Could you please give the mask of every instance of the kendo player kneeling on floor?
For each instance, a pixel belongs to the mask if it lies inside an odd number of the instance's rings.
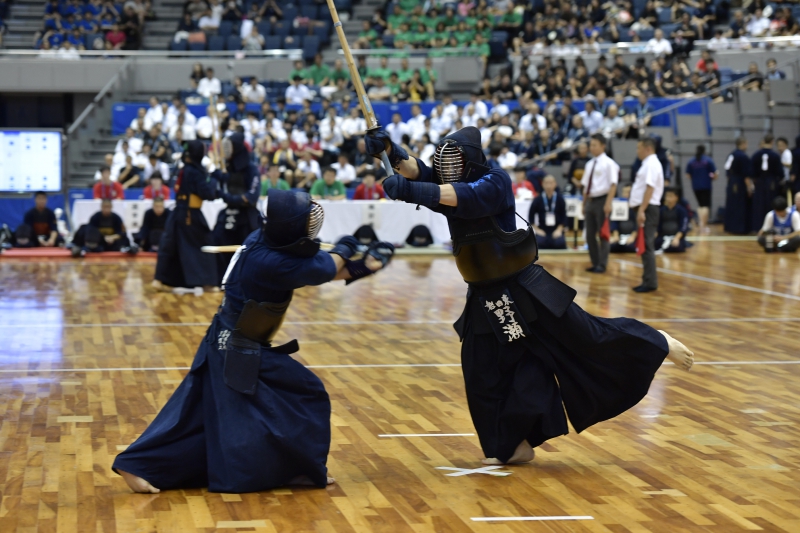
[[[535,234],[531,228],[515,230],[515,205],[511,179],[504,170],[487,168],[478,128],[466,127],[441,139],[433,156],[433,168],[410,156],[380,129],[367,135],[368,152],[375,156],[385,149],[397,173],[383,182],[387,197],[425,206],[448,217],[456,266],[469,287],[464,312],[454,326],[462,341],[462,365],[469,408],[488,464],[526,462],[534,459],[533,447],[569,431],[564,409],[578,433],[596,423],[617,416],[639,402],[647,393],[652,379],[666,357],[687,371],[693,363],[693,353],[667,334],[628,318],[605,319],[590,315],[573,302],[576,292],[536,264],[538,258]]]
[[[354,282],[386,266],[395,251],[390,243],[372,243],[360,260],[355,257],[360,243],[352,236],[343,237],[331,252],[320,251],[319,241],[314,240],[322,224],[324,211],[307,193],[275,190],[271,190],[263,227],[249,235],[234,257],[223,279],[225,297],[196,354],[189,373],[144,433],[114,460],[113,468],[137,492],[206,487],[213,492],[241,493],[266,490],[289,484],[308,484],[321,487],[334,482],[328,475],[326,464],[330,443],[330,401],[322,383],[313,373],[289,355],[299,350],[295,340],[277,347],[272,344],[296,289],[342,279]]]
[[[156,196],[153,200],[152,207],[145,212],[142,224],[138,233],[134,235],[134,241],[139,245],[142,250],[157,252],[169,215],[165,208],[163,196]]]
[[[72,240],[71,249],[73,257],[80,257],[92,252],[107,252],[111,251],[135,254],[140,250],[136,244],[131,244],[127,235],[127,231],[120,216],[112,212],[112,201],[104,198],[101,202],[101,210],[93,215],[87,224],[80,227]]]
[[[686,251],[686,236],[689,226],[689,217],[685,208],[678,203],[680,198],[676,189],[672,188],[665,189],[664,204],[661,206],[657,236],[655,240],[655,250],[662,250],[666,253],[682,253]]]

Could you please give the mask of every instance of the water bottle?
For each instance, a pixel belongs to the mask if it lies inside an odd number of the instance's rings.
[[[765,237],[765,252],[767,253],[771,253],[775,252],[775,246],[774,237],[773,233],[769,232],[768,232]]]

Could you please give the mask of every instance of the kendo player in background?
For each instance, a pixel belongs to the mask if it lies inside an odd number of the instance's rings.
[[[160,241],[166,227],[169,214],[165,209],[164,200],[163,196],[156,196],[153,200],[152,207],[145,212],[142,224],[138,233],[134,235],[134,239],[143,251],[153,252],[157,252],[159,247]]]
[[[321,251],[316,237],[323,222],[324,210],[305,193],[272,189],[262,228],[250,234],[231,262],[223,280],[225,296],[197,352],[189,373],[141,437],[116,458],[112,469],[123,476],[132,490],[139,492],[207,487],[212,492],[239,493],[267,490],[290,484],[310,484],[321,488],[335,481],[328,476],[326,462],[331,439],[329,398],[320,379],[289,355],[298,352],[297,340],[278,346],[272,345],[296,289],[342,279],[352,281],[369,275],[386,265],[395,251],[390,244],[377,242],[369,246],[361,259],[354,257],[360,245],[353,236],[344,236],[330,252]]]
[[[681,253],[686,251],[686,237],[689,227],[689,217],[684,207],[679,204],[680,195],[675,188],[667,188],[664,192],[664,203],[660,209],[659,223],[655,243],[655,250],[662,250],[666,253]]]
[[[25,213],[22,224],[18,227],[15,233],[17,247],[54,247],[64,243],[64,239],[58,234],[56,217],[54,211],[47,206],[47,194],[41,191],[34,194],[35,206]]]
[[[214,200],[217,196],[218,182],[209,176],[202,164],[205,148],[202,142],[197,140],[188,142],[183,153],[183,167],[180,171],[174,187],[176,195],[175,206],[171,212],[159,246],[155,277],[152,285],[158,290],[168,290],[172,287],[203,287],[210,290],[218,286],[217,261],[213,255],[202,252],[201,247],[210,244],[211,231],[201,210],[203,200]]]
[[[213,240],[216,245],[241,245],[247,236],[258,228],[260,216],[257,209],[257,204],[260,188],[259,172],[256,166],[251,163],[250,156],[242,133],[235,133],[222,141],[222,149],[227,162],[226,173],[217,170],[212,175],[220,184],[222,190],[219,196],[226,202],[227,207],[219,213],[213,232]],[[217,254],[217,272],[220,279],[232,257],[232,253]]]
[[[774,137],[770,134],[766,134],[762,142],[760,149],[754,153],[751,159],[751,175],[754,185],[752,197],[752,205],[751,230],[758,230],[761,226],[767,213],[772,210],[774,198],[780,194],[780,185],[784,177],[783,165],[779,154],[772,149]]]
[[[573,302],[576,292],[536,264],[538,254],[535,235],[531,228],[516,230],[514,198],[510,176],[503,170],[486,168],[479,129],[468,126],[441,139],[433,156],[432,169],[392,142],[383,129],[367,134],[368,153],[376,155],[385,149],[397,173],[384,181],[384,189],[388,197],[429,208],[446,216],[452,237],[456,266],[469,287],[465,309],[454,326],[462,341],[462,365],[469,408],[486,458],[484,464],[527,462],[534,458],[533,448],[550,439],[568,432],[566,413],[578,433],[596,423],[617,416],[639,402],[646,395],[652,379],[666,357],[687,371],[693,363],[693,354],[677,340],[638,321],[625,318],[608,319],[591,316]]]
[[[729,233],[738,234],[748,234],[751,230],[752,210],[752,193],[754,186],[752,180],[751,160],[747,154],[747,139],[739,136],[736,140],[736,149],[728,157],[724,165],[727,176],[726,199],[724,221],[724,230]]]
[[[87,224],[80,227],[73,238],[71,245],[73,257],[84,257],[86,253],[117,252],[136,254],[139,250],[138,245],[130,243],[125,226],[121,217],[112,211],[112,200],[104,198],[101,202],[101,210],[93,215]]]

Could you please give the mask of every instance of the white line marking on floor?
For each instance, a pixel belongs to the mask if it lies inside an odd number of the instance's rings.
[[[423,437],[468,437],[475,436],[475,433],[452,434],[440,434],[430,433],[428,434],[379,434],[378,437],[385,438],[400,438]]]
[[[42,369],[0,369],[0,374],[46,373],[91,372],[119,371],[119,372],[187,370],[191,367],[130,367],[128,368],[64,368]],[[428,367],[432,368],[447,367],[461,367],[459,363],[428,363],[424,364],[344,364],[322,365],[305,365],[308,369],[381,368],[409,368]],[[695,362],[694,365],[728,365],[732,366],[745,365],[800,365],[800,360],[794,360],[778,361],[772,360],[770,361],[705,361]],[[663,365],[673,365],[673,362],[664,362]]]
[[[509,471],[497,471],[504,467],[500,465],[496,465],[494,466],[489,466],[473,469],[467,469],[451,467],[435,467],[436,469],[440,470],[455,471],[453,473],[445,475],[449,477],[458,477],[473,474],[483,474],[502,477],[513,474]]]
[[[706,282],[743,290],[800,301],[800,296],[777,292],[720,280],[696,275],[663,268],[657,268],[658,272]],[[640,268],[643,268],[640,263],[624,260],[615,260],[619,263]]]
[[[539,517],[533,516],[527,517],[472,517],[470,520],[480,522],[503,521],[556,521],[579,520],[594,520],[594,516],[541,516]]]

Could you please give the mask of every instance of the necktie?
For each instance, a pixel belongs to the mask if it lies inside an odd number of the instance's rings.
[[[590,172],[589,179],[586,192],[587,197],[590,197],[590,193],[592,188],[593,176],[594,171],[596,167],[596,160],[595,160],[591,170]]]

